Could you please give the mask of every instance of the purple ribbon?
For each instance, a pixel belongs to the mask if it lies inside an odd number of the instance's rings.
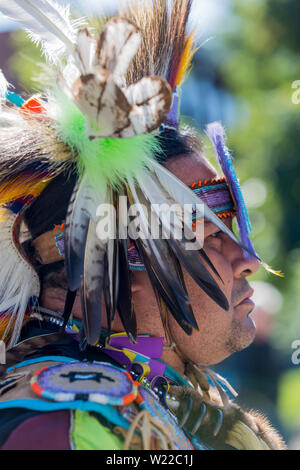
[[[164,121],[164,126],[177,130],[179,129],[178,109],[179,107],[179,98],[177,92],[173,93],[173,100],[172,105],[167,118],[165,122]]]
[[[151,380],[157,376],[163,376],[167,365],[162,362],[155,360],[161,357],[163,350],[163,338],[144,336],[137,336],[137,344],[132,344],[127,336],[112,336],[109,341],[109,346],[119,350],[117,351],[107,348],[102,348],[103,352],[112,358],[121,365],[126,366],[126,370],[130,370],[132,364],[130,360],[122,350],[123,349],[127,349],[141,355],[146,356],[150,360],[145,362],[150,368],[150,372],[146,379]]]

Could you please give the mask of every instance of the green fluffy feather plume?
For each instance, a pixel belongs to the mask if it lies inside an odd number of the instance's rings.
[[[142,169],[148,166],[155,157],[161,153],[161,148],[155,134],[146,134],[140,135],[130,138],[100,138],[92,140],[89,139],[86,120],[81,112],[78,108],[66,95],[61,92],[55,92],[55,131],[61,140],[69,146],[76,155],[77,161],[77,166],[79,175],[85,174],[94,188],[101,188],[107,183],[111,184],[114,189],[118,189],[122,183],[126,181],[127,176],[134,177]]]

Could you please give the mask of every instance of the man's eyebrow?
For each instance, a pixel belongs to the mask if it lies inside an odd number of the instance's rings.
[[[217,227],[215,224],[209,221],[204,221],[204,225],[207,227],[213,226],[211,227]]]

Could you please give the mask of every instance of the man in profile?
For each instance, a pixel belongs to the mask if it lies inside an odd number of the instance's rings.
[[[255,327],[251,317],[253,292],[247,280],[260,266],[245,229],[246,217],[241,211],[242,198],[221,133],[212,138],[224,174],[220,177],[205,157],[203,149],[191,130],[179,130],[178,88],[193,56],[192,37],[186,33],[191,0],[174,0],[170,12],[167,1],[161,0],[146,6],[140,2],[106,24],[96,42],[88,30],[79,30],[75,58],[80,64],[79,74],[67,97],[55,97],[59,112],[53,117],[48,103],[34,98],[23,104],[20,118],[15,109],[6,111],[14,124],[5,128],[1,151],[11,170],[2,171],[4,224],[2,230],[7,236],[10,271],[2,270],[3,338],[8,345],[6,365],[2,367],[0,387],[0,444],[3,449],[200,449],[268,450],[285,448],[283,442],[266,420],[256,413],[245,412],[231,400],[233,391],[228,383],[208,368],[249,345],[255,337]],[[119,211],[118,194],[126,195],[130,206],[142,202],[153,212],[153,201],[179,200],[182,193],[190,200],[206,203],[205,220],[194,217],[193,228],[195,240],[201,222],[205,244],[192,254],[186,250],[185,240],[151,240],[115,240],[105,243],[97,237],[95,229],[95,206],[108,201]],[[233,234],[232,221],[237,215],[242,241]],[[150,135],[148,142],[137,134],[141,129]],[[148,225],[147,210],[141,214],[144,226]],[[148,149],[154,154],[149,165]],[[95,53],[94,60],[88,62],[88,55]],[[16,145],[23,135],[24,145]],[[111,178],[115,173],[119,179],[117,183]]]

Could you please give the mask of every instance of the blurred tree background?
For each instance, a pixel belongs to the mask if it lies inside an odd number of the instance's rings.
[[[273,268],[282,270],[286,276],[282,279],[271,275],[262,269],[255,275],[254,280],[264,281],[277,288],[282,296],[282,303],[274,317],[271,342],[273,350],[280,355],[284,379],[273,385],[279,390],[279,401],[275,404],[287,432],[300,428],[300,369],[291,363],[293,341],[300,339],[300,219],[299,214],[300,192],[300,104],[293,104],[292,97],[294,91],[291,84],[300,79],[299,48],[300,0],[223,0],[222,5],[222,15],[218,14],[221,0],[201,1],[202,8],[209,7],[220,18],[211,30],[204,28],[200,43],[212,33],[214,37],[197,52],[193,69],[183,87],[182,114],[189,116],[188,121],[202,129],[209,121],[222,120],[228,132],[228,143],[235,158],[237,171],[243,185],[253,227],[253,238],[257,251]],[[45,67],[39,53],[20,30],[10,35],[10,43],[15,52],[9,57],[8,68],[17,79],[16,89],[31,93],[39,90],[39,81],[32,78],[42,73],[45,77]],[[206,140],[208,154],[212,156],[213,152]],[[196,15],[202,15],[199,1]]]
[[[238,119],[230,133],[230,142],[238,161],[240,178],[245,184],[253,222],[253,238],[258,251],[267,261],[276,268],[280,267],[285,274],[285,280],[269,276],[261,270],[258,276],[276,285],[284,295],[284,302],[275,333],[277,345],[289,348],[296,332],[300,332],[299,278],[300,274],[300,219],[298,219],[300,198],[300,125],[299,106],[292,103],[292,83],[300,77],[299,53],[300,49],[299,23],[300,17],[300,3],[296,0],[239,1],[234,0],[232,4],[235,28],[224,37],[224,48],[217,61],[217,68],[221,83],[237,99],[242,102],[243,112],[238,114]],[[247,184],[249,176],[253,179]]]

